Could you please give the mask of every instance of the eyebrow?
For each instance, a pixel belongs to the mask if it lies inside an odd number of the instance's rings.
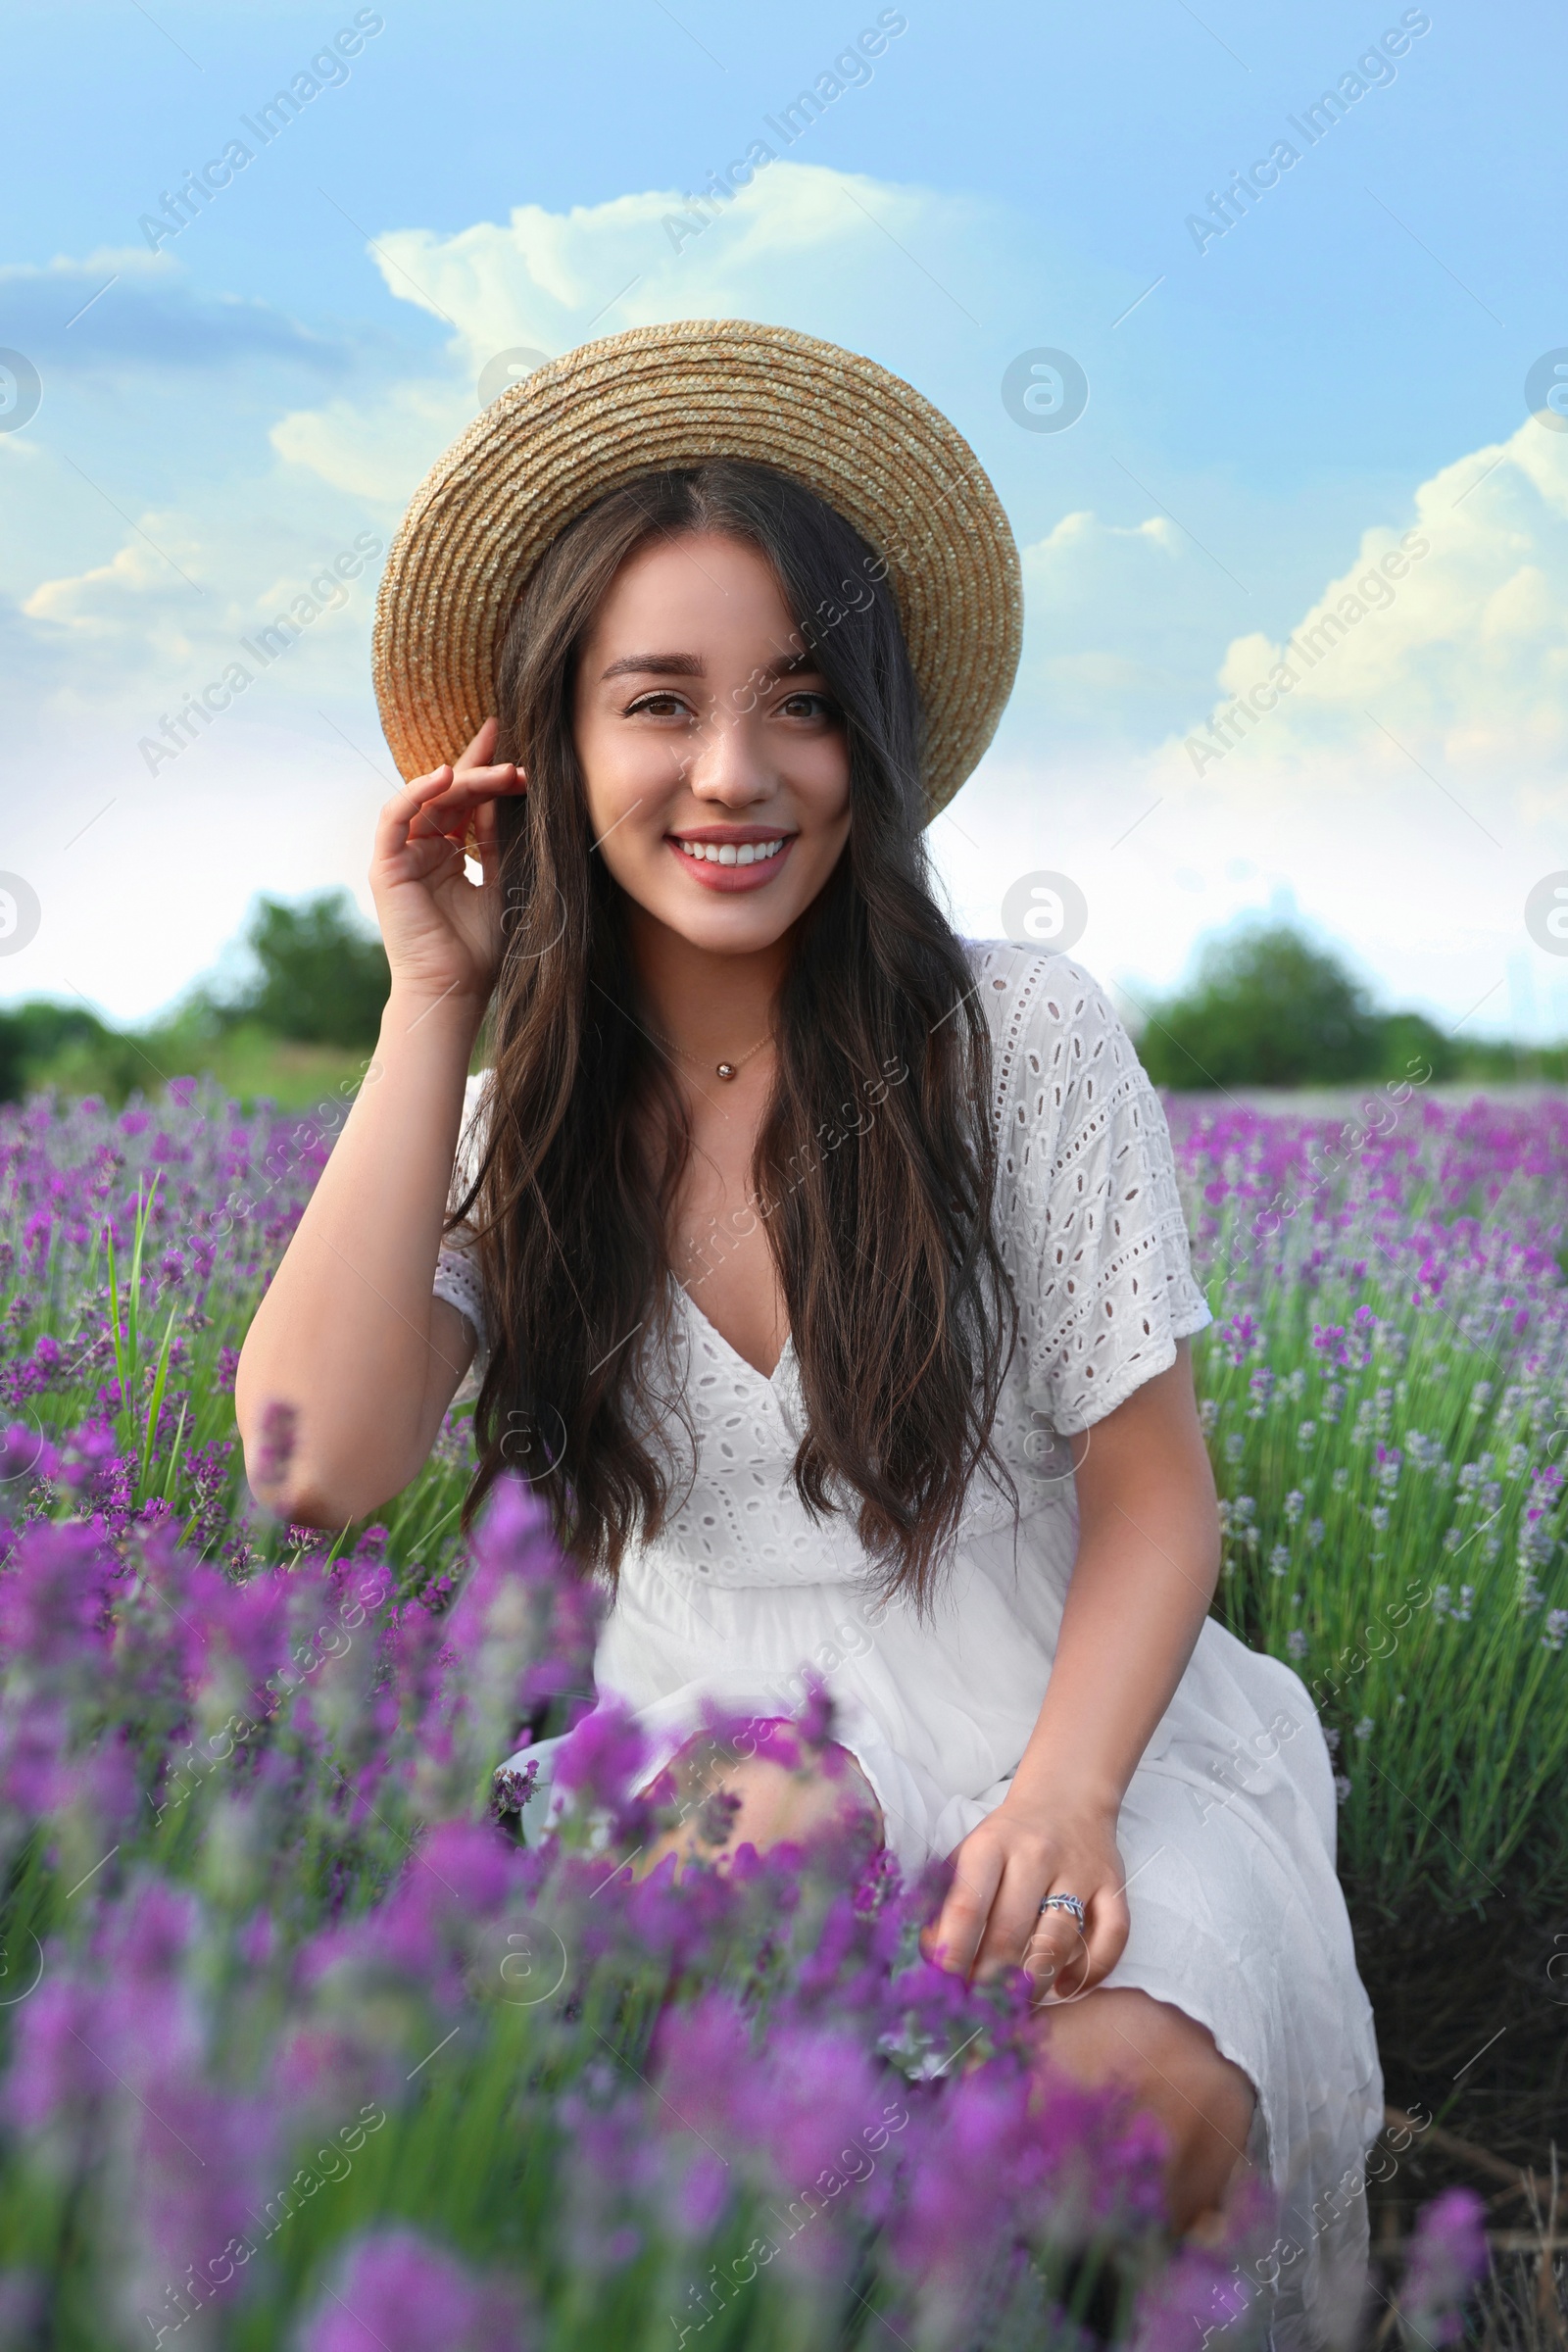
[[[629,673],[662,675],[700,676],[705,675],[705,666],[700,657],[678,653],[640,653],[622,657],[610,663],[602,673],[602,682]]]
[[[706,675],[706,666],[701,657],[687,653],[667,652],[634,654],[621,657],[610,663],[601,674],[601,683],[627,674],[702,677]],[[797,654],[787,656],[754,672],[751,682],[766,687],[791,674],[819,674],[807,649]]]

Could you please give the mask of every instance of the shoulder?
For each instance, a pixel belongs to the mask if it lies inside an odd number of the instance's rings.
[[[1103,1111],[1112,1098],[1149,1084],[1128,1032],[1094,974],[1073,957],[1002,941],[963,941],[992,1038],[997,1106],[1004,1119],[1027,1106],[1032,1125],[1049,1116],[1053,1123],[1077,1111]]]

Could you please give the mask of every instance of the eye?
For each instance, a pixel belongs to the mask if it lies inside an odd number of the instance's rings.
[[[624,715],[649,715],[659,718],[692,715],[689,705],[679,696],[668,690],[658,690],[637,699],[627,707]]]
[[[837,708],[825,694],[814,690],[796,690],[787,696],[777,707],[776,714],[790,717],[835,719],[841,715]]]

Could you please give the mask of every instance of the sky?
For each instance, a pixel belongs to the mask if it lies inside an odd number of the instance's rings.
[[[1345,958],[1382,1005],[1414,1004],[1464,1036],[1568,1037],[1568,309],[1561,260],[1565,19],[1550,7],[1131,0],[1124,6],[705,0],[466,0],[360,9],[327,0],[12,0],[0,116],[10,196],[0,256],[0,1000],[42,994],[143,1019],[228,955],[256,896],[364,886],[373,816],[396,779],[370,692],[369,634],[379,562],[418,482],[512,369],[633,324],[722,316],[781,323],[853,347],[906,377],[955,420],[996,484],[1021,550],[1027,625],[1017,687],[990,753],[931,834],[937,868],[961,930],[995,938],[1037,875],[1066,876],[1085,911],[1074,949],[1130,1018],[1192,970],[1196,942],[1255,909],[1289,917]],[[151,755],[165,718],[244,657],[240,643],[304,596],[316,617],[178,757]],[[689,200],[759,141],[775,153],[704,220]]]

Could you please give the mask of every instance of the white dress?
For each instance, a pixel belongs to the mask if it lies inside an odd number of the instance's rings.
[[[1175,1359],[1175,1341],[1212,1320],[1193,1274],[1165,1115],[1125,1031],[1090,974],[1074,960],[994,942],[967,946],[993,1038],[1000,1159],[996,1228],[1019,1304],[1019,1344],[1004,1387],[993,1439],[1019,1491],[1018,1513],[989,1481],[972,1486],[951,1574],[932,1616],[877,1598],[851,1521],[811,1522],[788,1479],[803,1424],[793,1345],[768,1379],[734,1350],[675,1285],[697,1460],[689,1489],[659,1538],[627,1557],[595,1662],[597,1687],[629,1702],[665,1755],[695,1727],[708,1698],[744,1712],[793,1712],[813,1666],[835,1700],[835,1735],[855,1754],[882,1806],[888,1840],[907,1873],[947,1854],[1001,1802],[1040,1711],[1077,1545],[1077,1504],[1063,1436],[1089,1428]],[[1128,1882],[1131,1936],[1106,1984],[1138,1986],[1201,2022],[1258,2092],[1251,2152],[1282,2197],[1280,2241],[1264,2268],[1280,2345],[1341,2344],[1350,2338],[1365,2267],[1364,2153],[1384,2122],[1375,2035],[1335,1868],[1336,1802],[1331,1762],[1312,1700],[1298,1676],[1209,1619],[1126,1792],[1116,1831]],[[483,1302],[462,1250],[444,1249],[435,1286],[484,1333]]]

